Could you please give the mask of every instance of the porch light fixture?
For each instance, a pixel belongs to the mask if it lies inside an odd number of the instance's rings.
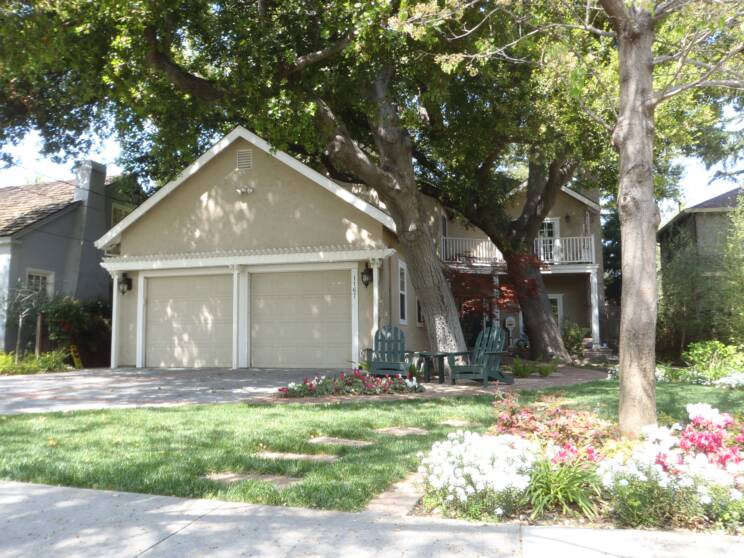
[[[366,289],[373,281],[373,270],[366,261],[365,264],[365,268],[361,274],[361,280]]]
[[[124,295],[125,294],[132,289],[132,278],[125,273],[123,273],[118,280],[118,287],[120,294]]]

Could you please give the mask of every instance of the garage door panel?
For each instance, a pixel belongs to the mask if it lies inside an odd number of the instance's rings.
[[[351,349],[350,273],[346,271],[330,271],[324,272],[310,271],[297,273],[253,274],[251,288],[251,356],[253,366],[262,367],[343,367],[349,364]]]
[[[209,276],[161,277],[148,279],[147,298],[146,365],[166,367],[189,367],[230,366],[232,362],[232,277],[228,275]]]

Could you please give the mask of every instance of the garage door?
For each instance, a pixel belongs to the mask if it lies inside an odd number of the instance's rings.
[[[206,275],[197,276],[148,278],[147,283],[146,328],[146,366],[159,367],[226,367],[232,365],[232,275]]]
[[[348,367],[351,356],[351,326],[350,271],[323,271],[319,272],[264,273],[251,275],[251,345],[252,365],[256,367],[320,368],[327,367],[337,368]]]

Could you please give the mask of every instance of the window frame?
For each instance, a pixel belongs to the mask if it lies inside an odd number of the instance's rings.
[[[52,297],[54,294],[54,288],[55,274],[53,271],[37,268],[28,267],[30,268],[26,268],[25,279],[25,283],[27,287],[30,287],[29,277],[32,275],[43,277],[46,279],[46,292],[47,296]]]
[[[398,262],[398,273],[397,277],[398,289],[398,311],[399,323],[402,325],[408,325],[407,298],[408,293],[407,289],[408,279],[407,265],[404,261],[400,260]]]
[[[556,300],[558,319],[558,323],[559,329],[562,333],[564,328],[563,324],[565,320],[564,307],[564,293],[548,293],[548,297],[549,301]]]
[[[110,227],[114,228],[113,227],[119,223],[124,219],[133,211],[133,207],[129,205],[119,202],[111,202],[110,217]],[[123,218],[118,221],[114,223],[114,213],[115,209],[122,210],[126,213]]]

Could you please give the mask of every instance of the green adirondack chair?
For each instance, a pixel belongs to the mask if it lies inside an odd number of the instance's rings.
[[[448,360],[451,373],[451,383],[455,384],[457,379],[482,380],[483,384],[487,385],[489,380],[495,380],[507,384],[514,384],[514,378],[510,375],[505,375],[501,370],[501,361],[503,356],[507,354],[504,350],[506,338],[503,329],[497,326],[487,326],[479,333],[474,347],[472,351],[448,354]],[[458,356],[465,357],[465,364],[455,364]]]
[[[369,367],[369,374],[376,376],[393,376],[399,374],[406,376],[415,354],[414,352],[405,350],[405,334],[395,326],[384,326],[375,333],[374,340],[374,348],[365,350],[365,357]]]

